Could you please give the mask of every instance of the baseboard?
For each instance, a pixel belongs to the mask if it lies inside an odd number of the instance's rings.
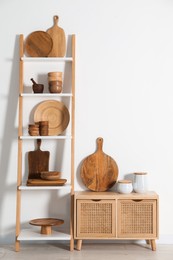
[[[162,233],[159,237],[158,241],[157,239],[157,244],[173,244],[173,234],[169,235],[162,235]]]

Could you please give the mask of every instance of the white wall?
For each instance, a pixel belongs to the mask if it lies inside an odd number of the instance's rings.
[[[172,187],[173,177],[173,83],[172,73],[173,69],[173,2],[169,0],[75,0],[29,0],[0,0],[0,30],[1,34],[0,55],[0,109],[1,113],[0,136],[0,229],[1,243],[14,242],[15,234],[16,182],[17,152],[17,115],[19,71],[18,64],[18,35],[22,33],[26,35],[35,30],[45,30],[52,26],[53,15],[57,14],[60,18],[59,25],[69,34],[75,33],[77,38],[76,49],[76,156],[75,165],[76,171],[75,190],[84,189],[79,176],[80,164],[84,157],[95,151],[95,141],[98,136],[104,137],[104,151],[115,159],[119,167],[119,179],[123,178],[128,174],[137,171],[147,171],[149,176],[150,189],[157,191],[160,197],[160,242],[168,243],[173,242],[173,227],[172,222],[173,216],[172,205],[173,191]],[[28,204],[32,204],[34,199],[25,203],[26,209],[24,218],[28,218],[29,211]],[[45,199],[45,193],[40,195]],[[46,211],[46,207],[40,210]]]

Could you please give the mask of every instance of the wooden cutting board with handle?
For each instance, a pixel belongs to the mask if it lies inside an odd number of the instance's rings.
[[[64,30],[58,26],[58,22],[59,18],[58,16],[54,16],[54,25],[50,28],[47,31],[47,32],[51,37],[53,41],[53,46],[48,56],[51,57],[64,57],[66,52],[66,40]]]
[[[96,152],[92,154],[85,158],[82,164],[80,174],[83,182],[87,188],[93,191],[105,191],[112,187],[116,182],[117,181],[118,173],[118,167],[116,163],[113,158],[103,152],[102,148],[103,144],[103,138],[99,137],[98,139],[97,137],[97,148]]]
[[[29,172],[28,179],[41,179],[40,174],[40,173],[44,171],[48,171],[49,169],[49,160],[50,152],[48,151],[41,151],[40,147],[41,145],[41,139],[37,139],[37,149],[34,151],[32,151],[28,152],[28,156]]]

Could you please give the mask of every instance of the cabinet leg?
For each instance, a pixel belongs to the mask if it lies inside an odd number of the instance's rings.
[[[156,244],[154,239],[150,240],[151,242],[151,247],[153,251],[156,251]]]
[[[146,244],[150,245],[151,244],[150,240],[146,240]]]
[[[82,241],[83,240],[79,239],[78,238],[77,243],[76,249],[80,251],[82,246]]]

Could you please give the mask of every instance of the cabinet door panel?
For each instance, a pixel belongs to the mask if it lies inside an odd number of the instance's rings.
[[[77,225],[76,224],[77,231],[77,237],[82,238],[99,238],[115,237],[115,221],[116,223],[115,214],[115,200],[97,200],[86,199],[82,200],[77,200],[77,221],[76,219]]]
[[[157,235],[157,222],[156,215],[157,205],[156,200],[132,200],[129,199],[125,200],[118,200],[118,211],[117,209],[118,215],[118,238],[145,238],[143,239],[150,238],[155,238]]]

